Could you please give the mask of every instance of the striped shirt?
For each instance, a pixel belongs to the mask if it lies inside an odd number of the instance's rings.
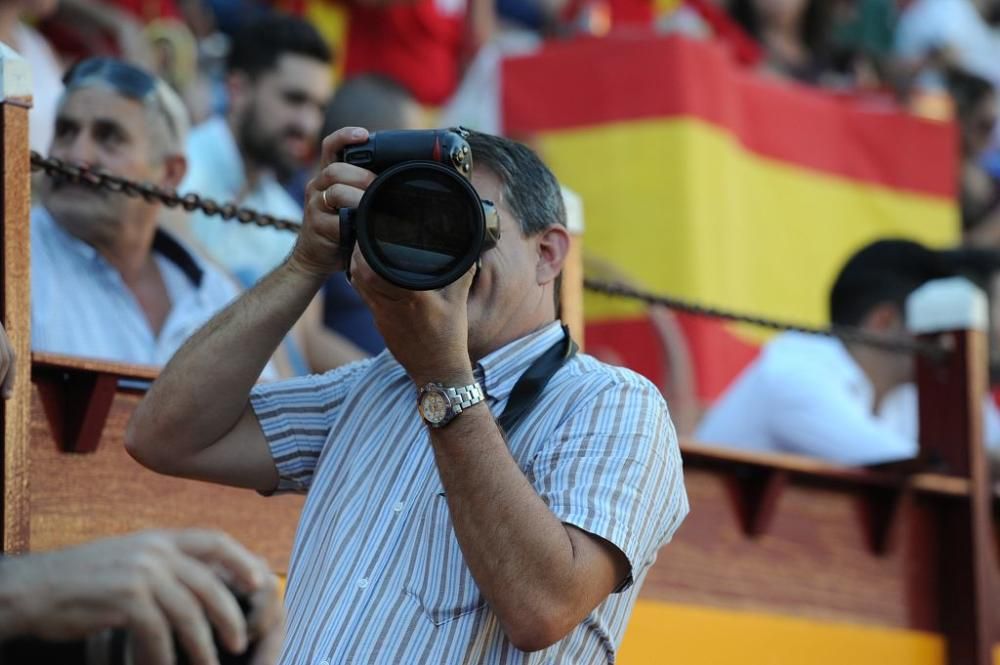
[[[287,590],[288,622],[282,664],[477,664],[612,663],[644,575],[688,511],[676,436],[663,400],[655,386],[636,374],[579,353],[554,375],[540,398],[508,440],[511,453],[542,499],[559,519],[615,544],[631,563],[631,578],[560,642],[533,654],[518,651],[506,638],[465,563],[453,529],[426,428],[416,410],[417,389],[387,350],[379,356],[326,373],[256,388],[250,400],[269,443],[280,477],[278,491],[308,492],[291,557]],[[561,338],[562,328],[555,323],[485,356],[474,370],[496,418],[502,413],[514,384],[530,363]]]

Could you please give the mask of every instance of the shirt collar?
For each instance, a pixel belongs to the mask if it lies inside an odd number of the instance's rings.
[[[172,262],[191,281],[195,288],[200,288],[204,275],[204,271],[193,254],[167,232],[157,227],[153,241],[152,250]],[[55,221],[47,209],[40,207],[39,212],[48,227],[47,232],[57,234],[67,247],[87,261],[104,261],[103,257],[93,246],[70,233]]]
[[[547,350],[563,338],[564,334],[559,321],[555,321],[540,329],[516,340],[488,354],[479,361],[474,371],[476,377],[487,396],[497,401],[501,401],[507,398],[517,381],[533,362]]]

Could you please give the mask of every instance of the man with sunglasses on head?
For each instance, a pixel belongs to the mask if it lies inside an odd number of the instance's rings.
[[[357,250],[349,263],[341,250],[339,208],[355,208],[376,175],[358,166],[334,160],[346,146],[367,140],[366,130],[348,127],[328,135],[323,144],[323,171],[309,184],[303,229],[289,258],[185,344],[138,407],[126,435],[127,450],[142,463],[161,472],[272,492],[293,491],[307,494],[292,556],[286,600],[289,616],[282,663],[507,663],[613,663],[633,604],[660,547],[668,542],[688,511],[675,431],[658,388],[638,375],[578,353],[558,319],[558,287],[569,244],[562,193],[554,176],[527,147],[502,138],[473,132],[467,136],[475,164],[470,181],[480,199],[496,202],[499,238],[468,271],[440,290],[408,291],[380,278]],[[349,267],[352,283],[370,308],[388,350],[330,372],[254,389],[252,377],[330,275]]]
[[[234,283],[157,225],[161,204],[58,177],[44,180],[40,204],[31,212],[32,346],[34,350],[138,364],[163,365],[187,337],[237,295]],[[59,101],[50,156],[173,190],[187,170],[183,146],[188,124],[185,106],[165,82],[136,67],[108,57],[83,60],[65,76],[65,92]]]

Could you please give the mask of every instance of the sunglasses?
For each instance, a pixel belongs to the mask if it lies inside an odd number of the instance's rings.
[[[164,104],[158,91],[158,80],[151,74],[140,68],[117,59],[104,57],[93,57],[78,62],[63,76],[63,82],[67,92],[75,88],[82,87],[95,82],[105,83],[121,95],[145,103],[154,101],[166,123],[173,138],[177,139],[177,129],[173,117]]]

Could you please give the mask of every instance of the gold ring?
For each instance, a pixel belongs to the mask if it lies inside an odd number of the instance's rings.
[[[337,208],[329,203],[327,198],[327,194],[328,190],[324,189],[322,192],[322,198],[324,205],[328,211],[332,212],[336,212]]]

